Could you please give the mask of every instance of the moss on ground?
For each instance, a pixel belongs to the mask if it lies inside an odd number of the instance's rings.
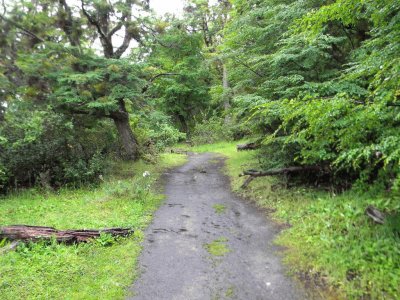
[[[228,240],[226,238],[222,237],[220,238],[215,240],[208,244],[205,244],[204,246],[207,251],[210,255],[219,257],[225,255],[231,251],[228,246],[227,244]]]
[[[226,210],[226,206],[222,204],[214,204],[213,207],[215,211],[216,214],[223,214]]]

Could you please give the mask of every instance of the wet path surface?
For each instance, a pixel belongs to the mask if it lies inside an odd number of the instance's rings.
[[[212,299],[243,299],[247,300],[264,299],[307,299],[301,288],[286,276],[277,253],[279,249],[273,245],[273,240],[278,231],[276,227],[265,218],[264,214],[245,201],[239,199],[231,193],[228,179],[222,174],[223,160],[214,154],[192,154],[187,164],[169,173],[167,177],[165,193],[167,197],[165,204],[155,214],[153,222],[146,231],[146,239],[139,266],[142,273],[133,287],[134,295],[131,299],[146,299],[150,300],[165,299],[171,300]],[[223,256],[212,255],[213,249],[217,255],[226,252]]]

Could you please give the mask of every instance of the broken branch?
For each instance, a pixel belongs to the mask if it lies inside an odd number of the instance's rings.
[[[244,176],[250,176],[250,177],[246,179],[246,180],[241,187],[241,188],[245,188],[249,185],[251,181],[257,177],[268,176],[281,175],[285,175],[291,173],[301,172],[312,171],[320,171],[323,169],[319,166],[293,166],[295,167],[290,167],[278,169],[273,169],[265,171],[251,170],[243,171],[243,173],[239,175],[239,177]]]

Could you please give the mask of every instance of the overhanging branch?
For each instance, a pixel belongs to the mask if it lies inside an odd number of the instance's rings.
[[[145,93],[148,89],[150,87],[151,83],[155,81],[157,78],[165,76],[178,76],[181,74],[177,73],[161,73],[156,75],[151,78],[150,79],[148,84],[142,89],[142,93]]]

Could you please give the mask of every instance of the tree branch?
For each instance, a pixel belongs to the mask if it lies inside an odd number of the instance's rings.
[[[165,76],[177,76],[181,74],[177,73],[160,73],[162,74],[158,74],[154,76],[150,79],[148,84],[142,89],[142,93],[145,93],[148,89],[153,81],[160,77]]]
[[[74,28],[73,24],[74,22],[71,9],[66,2],[66,0],[59,0],[59,3],[64,10],[67,16],[68,17],[64,19],[65,23],[61,26],[67,37],[72,46],[81,48],[80,47],[80,39],[81,38],[77,37],[74,38],[74,34],[73,29]]]
[[[2,15],[0,15],[0,18],[6,22],[7,22],[13,25],[24,32],[25,33],[31,37],[34,38],[40,42],[45,42],[45,40],[37,35],[31,31],[23,27],[19,24],[18,23],[11,20]]]
[[[256,75],[262,78],[263,76],[264,78],[264,75],[254,70],[248,65],[236,57],[233,57],[234,60],[245,67]]]
[[[140,42],[140,38],[138,37],[134,37],[128,25],[132,18],[132,2],[131,0],[127,0],[126,3],[128,5],[127,12],[123,17],[123,19],[126,19],[125,26],[125,33],[122,45],[116,50],[113,56],[115,58],[120,58],[122,55],[128,48],[133,37],[136,41]]]
[[[108,38],[101,28],[101,27],[97,20],[96,21],[85,8],[85,5],[84,0],[81,0],[81,8],[83,13],[86,17],[90,24],[96,27],[97,31],[100,36],[100,40],[102,44],[104,52],[104,54],[107,58],[111,58],[113,55],[113,46],[110,39]]]

